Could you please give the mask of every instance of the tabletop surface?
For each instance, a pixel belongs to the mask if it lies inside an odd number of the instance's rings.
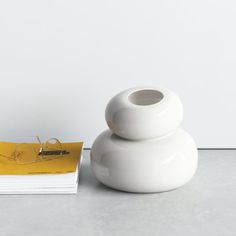
[[[171,236],[220,235],[218,236],[236,235],[236,150],[203,150],[199,152],[199,165],[198,170],[195,176],[188,184],[183,187],[173,191],[163,193],[151,194],[140,194],[126,193],[110,189],[97,182],[92,173],[89,164],[89,151],[84,151],[84,158],[81,171],[79,188],[77,195],[4,195],[0,196],[0,236],[6,236],[24,235],[42,236],[55,235],[59,236],[64,235],[72,236],[109,235],[146,235]]]

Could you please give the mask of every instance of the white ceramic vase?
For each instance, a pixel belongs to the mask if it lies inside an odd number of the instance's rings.
[[[110,130],[104,131],[95,141],[91,150],[91,163],[93,171],[97,179],[102,183],[112,188],[125,191],[145,193],[166,191],[180,187],[189,181],[195,173],[197,166],[198,157],[196,145],[190,135],[183,130],[178,128],[182,120],[183,114],[182,104],[177,95],[167,89],[161,88],[142,87],[144,88],[138,88],[130,89],[120,93],[111,99],[106,108],[106,120]]]

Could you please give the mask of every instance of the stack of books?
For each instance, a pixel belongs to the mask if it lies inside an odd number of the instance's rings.
[[[77,192],[79,176],[79,172],[82,160],[82,154],[83,144],[82,142],[68,143],[60,143],[60,147],[53,148],[48,145],[43,145],[40,143],[31,143],[23,144],[4,142],[0,142],[0,194],[72,194]]]

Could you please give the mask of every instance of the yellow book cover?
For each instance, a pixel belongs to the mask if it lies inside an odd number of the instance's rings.
[[[42,145],[38,143],[27,143],[23,144],[8,142],[0,142],[0,175],[18,175],[41,174],[59,174],[66,173],[75,172],[78,165],[80,165],[83,146],[83,142],[61,143],[63,150],[66,150],[66,154],[60,155],[46,155],[42,158],[39,154]],[[23,162],[22,160],[28,160]]]

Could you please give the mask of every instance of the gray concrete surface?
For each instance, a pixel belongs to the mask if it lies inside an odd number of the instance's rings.
[[[81,172],[79,189],[77,195],[27,195],[23,196],[19,195],[4,195],[0,196],[0,236],[24,236],[30,235],[37,236],[62,235],[75,236],[106,235],[119,236],[129,235],[188,236],[203,235],[210,236],[221,236],[236,235],[236,151],[232,150],[228,151],[227,150],[207,151],[199,151],[199,167],[197,173],[190,183],[179,189],[173,191],[156,194],[133,194],[116,191],[108,188],[97,182],[93,176],[89,164],[89,151],[85,151],[84,156],[84,160]]]

